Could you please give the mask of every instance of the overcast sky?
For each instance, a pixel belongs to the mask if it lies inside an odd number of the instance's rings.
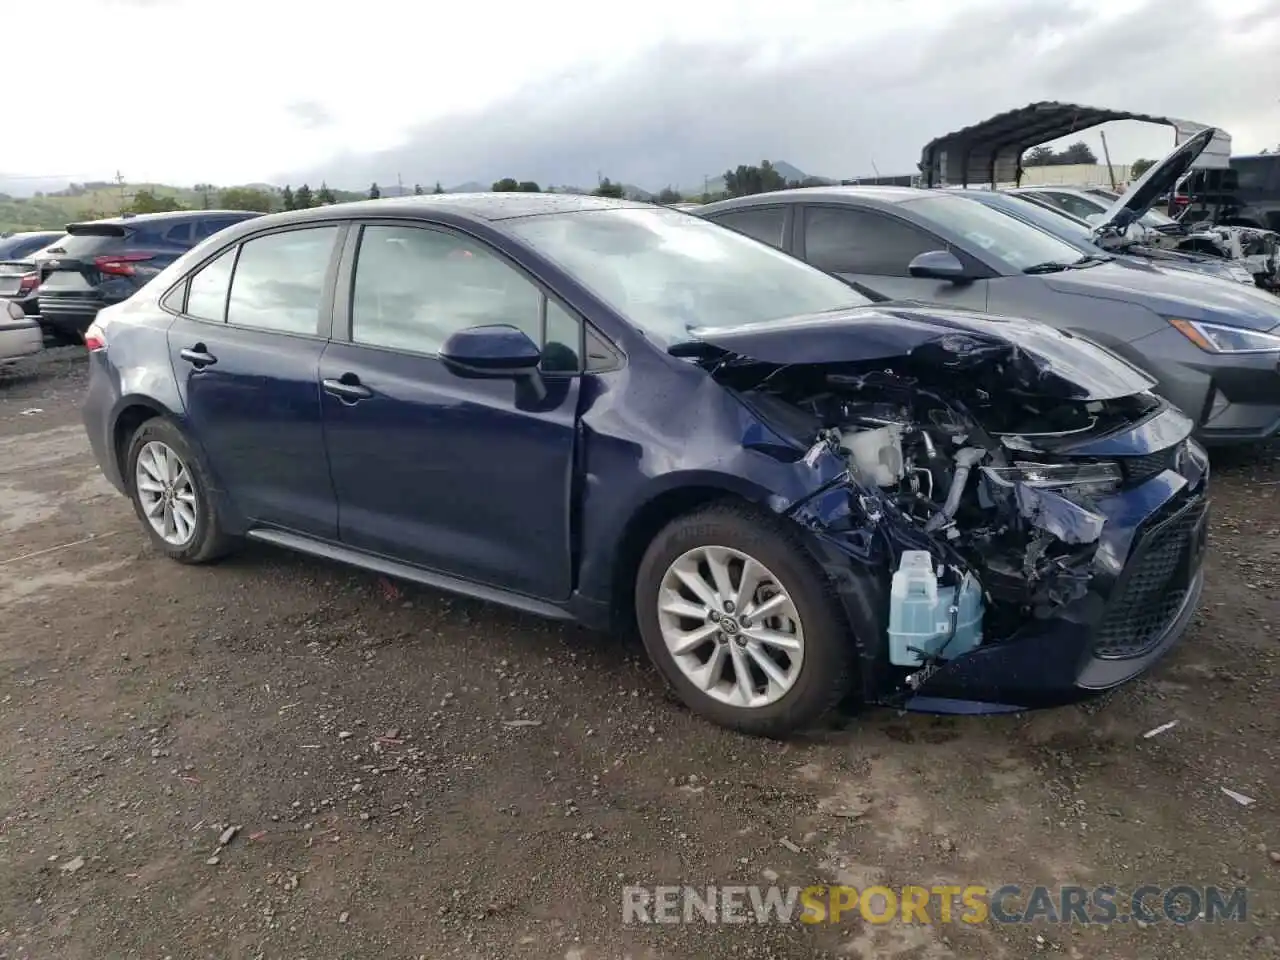
[[[29,78],[40,105],[20,146],[8,136],[0,155],[0,175],[64,176],[78,180],[123,174],[129,181],[320,183],[362,189],[372,181],[452,185],[507,176],[558,184],[594,184],[597,173],[650,188],[693,185],[738,163],[783,159],[810,173],[835,177],[912,171],[926,140],[1036,99],[1055,99],[1173,116],[1223,126],[1240,154],[1280,144],[1280,0],[675,0],[626,5],[577,0],[435,3],[383,0],[331,4],[280,0],[62,0],[38,43],[11,43],[5,57],[9,75]],[[1171,129],[1128,123],[1107,130],[1113,160],[1158,155],[1173,146]],[[1084,137],[1098,149],[1097,130]]]

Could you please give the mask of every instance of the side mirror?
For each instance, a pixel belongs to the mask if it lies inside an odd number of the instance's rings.
[[[920,253],[909,263],[908,270],[911,277],[933,279],[961,283],[971,280],[965,267],[956,255],[945,249]]]
[[[541,351],[527,334],[513,326],[501,324],[470,327],[456,332],[445,341],[440,353],[441,360],[450,371],[460,376],[470,378],[519,378],[534,373],[541,360]]]

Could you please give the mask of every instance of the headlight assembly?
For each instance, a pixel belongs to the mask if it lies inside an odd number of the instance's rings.
[[[1181,318],[1166,318],[1171,325],[1199,348],[1207,352],[1222,354],[1240,354],[1280,352],[1280,335],[1201,321],[1194,321]]]
[[[1025,461],[1016,461],[1012,467],[983,467],[982,472],[998,486],[1011,487],[1018,483],[1038,489],[1057,490],[1069,489],[1087,493],[1104,493],[1116,488],[1123,476],[1119,465],[1114,462],[1046,464]]]

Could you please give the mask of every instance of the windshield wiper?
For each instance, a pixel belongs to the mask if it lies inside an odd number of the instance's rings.
[[[1074,268],[1100,263],[1112,262],[1115,258],[1112,256],[1097,254],[1086,254],[1071,265]]]
[[[1069,269],[1070,265],[1055,261],[1048,261],[1023,268],[1022,272],[1025,274],[1043,274],[1059,272]]]

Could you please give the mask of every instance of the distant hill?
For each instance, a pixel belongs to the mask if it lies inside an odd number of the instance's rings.
[[[123,185],[102,181],[76,184],[50,178],[6,178],[0,173],[0,232],[62,228],[69,223],[118,215],[139,191],[147,190],[159,197],[173,199],[184,208],[199,209],[216,205],[220,186],[184,187],[153,183],[128,183]],[[774,161],[774,167],[789,181],[819,180],[829,183],[838,182],[825,178],[815,178],[786,161]],[[447,193],[482,192],[492,189],[489,182],[469,181],[447,188]],[[639,200],[653,200],[657,193],[632,183],[622,183],[625,195]],[[379,184],[382,197],[393,197],[413,193],[413,185]],[[332,189],[339,203],[367,198],[367,190]],[[556,185],[548,188],[560,192],[590,193],[595,186]],[[693,184],[679,190],[687,198],[698,198],[703,192],[704,184]],[[705,186],[713,194],[724,191],[723,177],[714,177]],[[278,195],[280,187],[262,182],[243,185]],[[435,183],[422,183],[424,192],[434,191]],[[321,189],[319,184],[309,184],[313,193]],[[301,184],[290,184],[295,193]]]
[[[118,185],[69,185],[64,182],[58,190],[27,198],[0,196],[0,231],[9,231],[61,229],[69,223],[119,215],[122,208],[122,188]],[[204,194],[194,189],[161,184],[141,183],[123,185],[124,204],[128,203],[139,190],[148,190],[160,197],[171,197],[184,207],[197,208],[204,206]],[[216,200],[217,190],[210,190],[210,202]]]

